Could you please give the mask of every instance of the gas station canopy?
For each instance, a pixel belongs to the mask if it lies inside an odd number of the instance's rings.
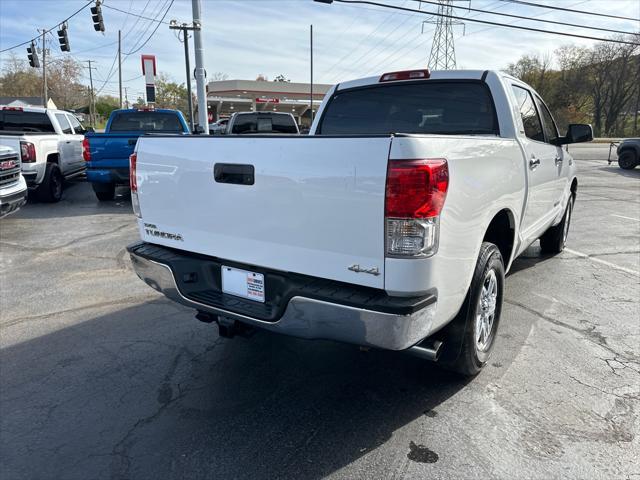
[[[310,84],[304,83],[240,80],[210,81],[207,86],[207,100],[210,123],[229,116],[238,111],[275,111],[292,113],[299,124],[309,124],[311,97]],[[313,110],[316,111],[325,95],[332,85],[313,83]]]

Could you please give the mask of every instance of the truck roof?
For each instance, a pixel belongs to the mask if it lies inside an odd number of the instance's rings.
[[[180,111],[173,109],[150,108],[148,109],[141,108],[141,109],[134,108],[130,108],[128,109],[117,109],[112,111],[111,114],[117,113],[130,112],[148,112],[171,113],[176,113]]]
[[[67,111],[68,110],[54,109],[49,108],[34,106],[20,106],[0,105],[0,111],[3,110],[22,111],[36,113],[44,113],[48,112],[57,113],[66,113],[75,114],[75,112]]]
[[[437,70],[429,72],[429,79],[439,80],[450,79],[457,79],[480,80],[485,72],[498,73],[494,71],[480,70]],[[382,76],[390,72],[382,72],[378,75],[356,79],[341,83],[337,85],[336,90],[340,90],[378,84]],[[416,69],[414,70],[407,70],[410,71],[418,71],[422,69]]]

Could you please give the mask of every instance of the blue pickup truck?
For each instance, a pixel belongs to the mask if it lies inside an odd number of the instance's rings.
[[[147,133],[160,133],[189,134],[189,128],[181,112],[176,110],[143,108],[145,109],[124,109],[114,110],[109,117],[104,133],[87,133],[84,140],[83,147],[87,179],[91,183],[98,200],[103,201],[113,200],[115,195],[115,189],[117,185],[129,185],[129,156],[133,153],[138,137]]]

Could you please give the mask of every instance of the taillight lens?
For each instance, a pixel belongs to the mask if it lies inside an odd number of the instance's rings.
[[[137,218],[141,218],[141,213],[138,195],[137,192],[137,155],[135,152],[129,156],[130,168],[130,184],[132,204],[133,211]]]
[[[91,160],[90,146],[89,139],[85,137],[82,142],[82,152],[84,160],[88,162],[89,161]]]
[[[24,163],[32,163],[36,161],[36,155],[35,146],[32,142],[21,141],[20,143],[21,161]]]
[[[417,160],[391,160],[388,167],[385,206],[386,230],[386,252],[388,256],[412,257],[433,255],[437,252],[439,237],[439,216],[444,204],[449,182],[448,166],[445,159],[421,159]]]

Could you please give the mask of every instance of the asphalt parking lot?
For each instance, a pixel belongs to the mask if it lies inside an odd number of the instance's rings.
[[[28,479],[367,478],[521,478],[640,479],[640,168],[629,172],[606,164],[607,145],[571,146],[578,163],[580,187],[566,252],[555,258],[541,256],[537,243],[516,261],[508,278],[498,344],[489,366],[470,382],[443,372],[431,364],[409,356],[381,351],[362,352],[353,346],[321,341],[306,341],[259,332],[250,339],[219,339],[215,327],[195,321],[193,311],[169,302],[141,282],[132,271],[124,247],[138,238],[129,198],[121,194],[114,203],[98,204],[88,183],[70,183],[61,204],[29,203],[19,212],[0,221],[1,306],[0,321],[0,476],[5,480]]]

